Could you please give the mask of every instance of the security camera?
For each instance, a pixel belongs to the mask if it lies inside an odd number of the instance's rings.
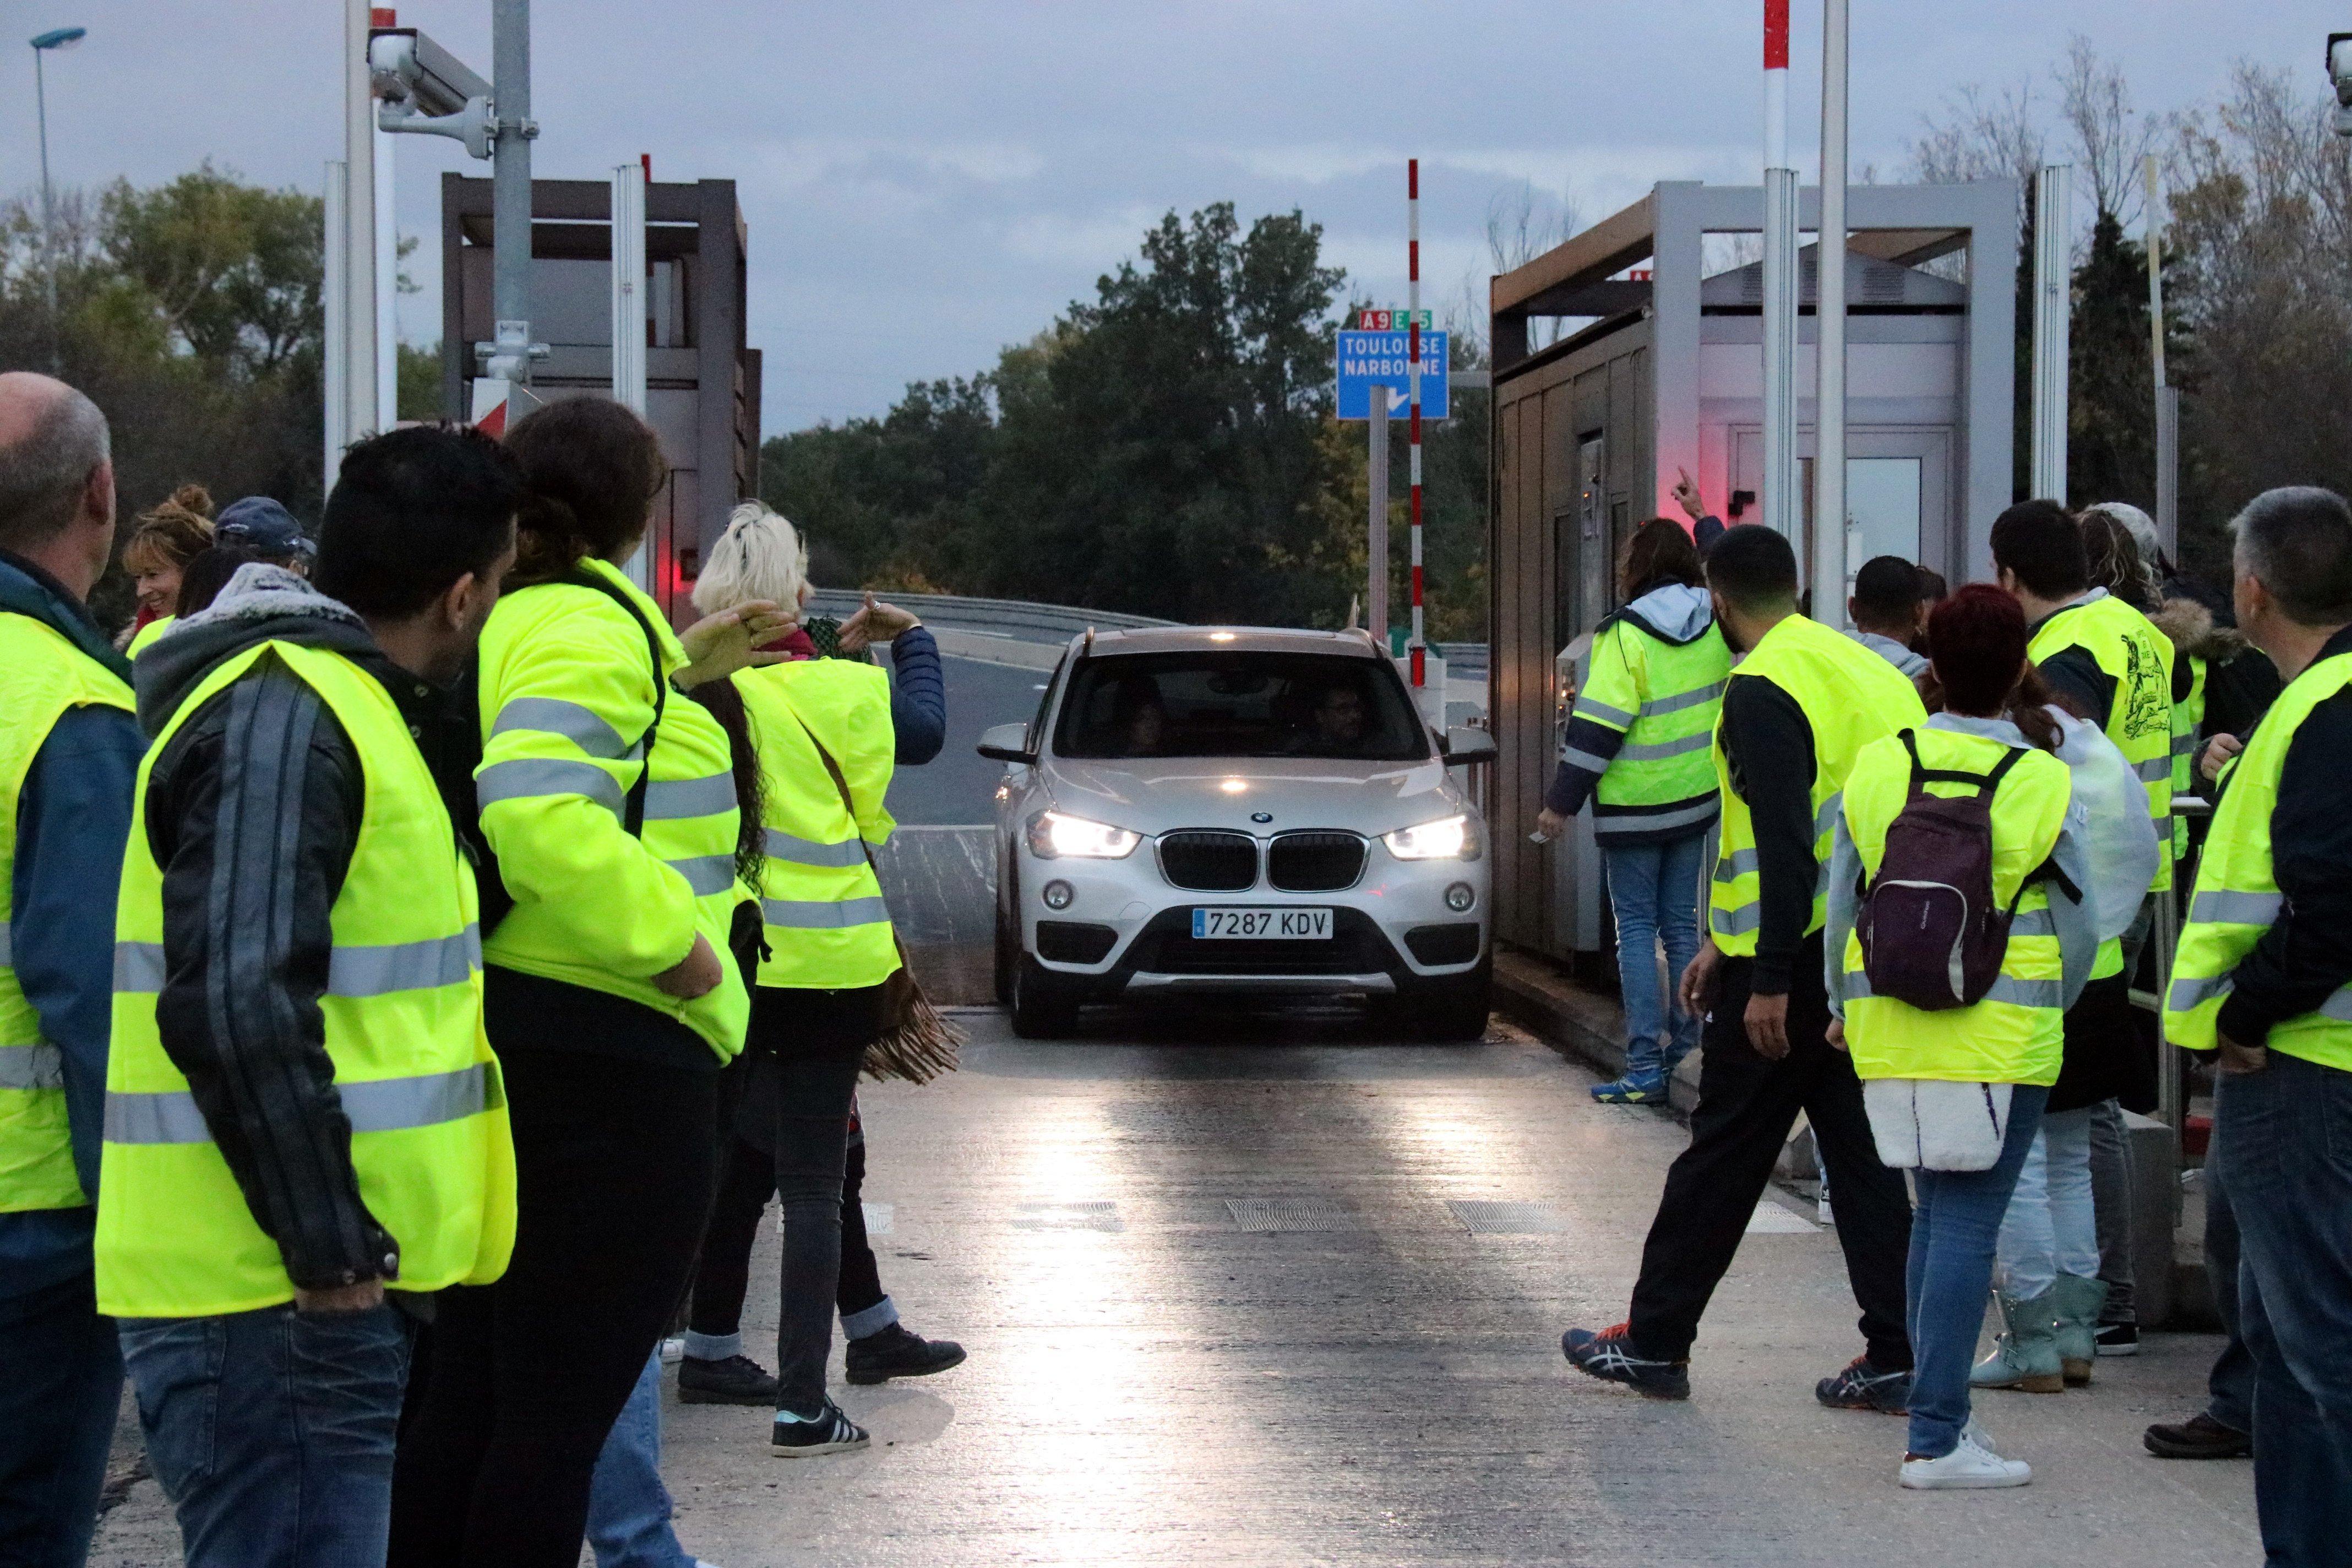
[[[2338,102],[2334,120],[2334,129],[2338,135],[2352,137],[2352,33],[2331,33],[2328,39],[2327,64]]]
[[[489,158],[495,126],[490,112],[491,85],[417,29],[394,27],[372,30],[368,50],[372,92],[379,101],[378,124],[385,131],[445,135],[464,142],[474,158]]]

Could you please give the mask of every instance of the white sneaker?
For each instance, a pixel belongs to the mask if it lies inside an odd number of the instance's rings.
[[[684,1359],[686,1340],[681,1336],[665,1337],[659,1343],[658,1352],[661,1362],[666,1365],[676,1365]]]
[[[1900,1468],[1900,1485],[1912,1489],[1951,1489],[2011,1488],[2030,1484],[2032,1469],[2026,1462],[2003,1459],[1981,1442],[1973,1430],[1965,1432],[1958,1447],[1949,1454],[1935,1458],[1905,1458]]]

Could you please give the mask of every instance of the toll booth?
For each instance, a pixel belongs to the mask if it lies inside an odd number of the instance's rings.
[[[672,470],[648,537],[653,595],[678,626],[691,621],[691,584],[738,499],[757,494],[761,353],[746,346],[746,233],[732,180],[705,180],[646,185],[646,410]],[[551,353],[534,367],[531,393],[541,400],[613,394],[611,184],[603,181],[537,180],[532,188],[530,326]],[[467,417],[477,365],[473,346],[494,336],[492,181],[450,174],[442,176],[443,408],[448,418]]]
[[[1500,751],[1491,786],[1496,936],[1577,965],[1609,957],[1605,897],[1589,810],[1554,844],[1529,842],[1592,631],[1617,605],[1614,564],[1630,532],[1653,516],[1684,517],[1670,494],[1684,468],[1727,521],[1757,521],[1762,472],[1761,263],[1704,274],[1705,235],[1761,232],[1762,189],[1663,182],[1642,200],[1491,283],[1494,406],[1490,531],[1492,723]],[[1848,570],[1877,553],[1899,553],[1942,571],[1952,583],[1990,575],[1989,528],[2011,498],[2018,187],[2000,179],[1949,186],[1853,186],[1848,198]],[[1803,539],[1792,540],[1802,571],[1811,563],[1815,249],[1803,249],[1797,384]],[[1533,346],[1531,321],[1572,318],[1558,342]],[[1800,229],[1818,224],[1819,190],[1801,193]]]

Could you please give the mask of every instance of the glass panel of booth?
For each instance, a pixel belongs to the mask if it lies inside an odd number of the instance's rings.
[[[1943,535],[1949,530],[1949,432],[1935,428],[1851,431],[1847,465],[1848,578],[1866,561],[1881,555],[1895,555],[1950,574]],[[1798,542],[1801,574],[1809,574],[1812,554],[1814,519],[1814,458],[1801,448],[1811,445],[1810,430],[1801,434],[1800,482],[1803,537]],[[1761,483],[1760,430],[1752,426],[1732,428],[1734,470],[1738,488],[1750,489]]]

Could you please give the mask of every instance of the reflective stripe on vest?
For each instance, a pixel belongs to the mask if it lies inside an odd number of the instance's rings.
[[[2029,657],[2040,663],[2074,646],[2084,648],[2116,687],[2105,730],[2147,789],[2150,816],[2161,840],[2170,834],[2173,769],[2171,757],[2176,710],[2170,694],[2175,646],[2142,614],[2114,595],[2101,592],[2053,613],[2041,623],[2029,644]],[[2160,855],[2154,890],[2171,888],[2171,857]]]
[[[2165,1034],[2171,1042],[2193,1049],[2212,1049],[2217,1045],[2219,1011],[2234,986],[2234,971],[2286,907],[2276,882],[2271,833],[2281,773],[2297,730],[2317,706],[2352,687],[2352,652],[2318,660],[2288,684],[2248,737],[2245,749],[2231,764],[2200,859],[2195,887],[2166,990]],[[2270,1049],[2352,1072],[2352,985],[2331,994],[2315,1011],[2272,1025],[2266,1041]]]
[[[180,724],[269,654],[322,698],[361,763],[362,815],[350,863],[328,916],[333,939],[319,1014],[362,1201],[397,1245],[397,1284],[419,1291],[492,1281],[503,1272],[514,1239],[515,1194],[511,1143],[499,1067],[482,1033],[480,949],[473,880],[432,775],[391,698],[375,679],[337,653],[273,641],[226,660],[180,703],[140,772],[136,822],[144,825],[152,766]],[[127,849],[117,921],[116,974],[95,1253],[100,1310],[119,1317],[198,1317],[257,1310],[290,1300],[294,1292],[277,1243],[261,1230],[184,1077],[163,1045],[156,994],[166,978],[163,878],[144,831],[132,831]]]
[[[1826,868],[1845,780],[1864,745],[1926,721],[1916,688],[1886,660],[1850,638],[1805,617],[1792,615],[1775,624],[1734,672],[1734,678],[1769,679],[1798,702],[1812,731],[1815,767],[1811,791],[1816,872],[1807,934],[1821,930],[1826,921]],[[1717,867],[1709,886],[1708,929],[1720,950],[1732,956],[1753,956],[1761,922],[1760,867],[1755,852],[1754,824],[1746,801],[1733,790],[1719,715],[1714,731],[1713,759],[1722,792],[1722,834]]]
[[[1729,666],[1729,655],[1718,629],[1711,625],[1693,641],[1676,646],[1654,636],[1621,616],[1604,624],[1586,658],[1583,680],[1560,743],[1563,762],[1600,775],[1593,793],[1596,834],[1654,834],[1677,825],[1706,821],[1713,811],[1702,808],[1716,782],[1706,756]],[[1610,757],[1591,750],[1607,730],[1622,733]]]
[[[1873,994],[1858,932],[1849,932],[1839,956],[1849,1051],[1858,1076],[2047,1085],[2058,1078],[2063,1046],[2063,957],[2045,885],[2024,880],[2053,854],[2071,807],[2072,780],[2066,765],[2049,753],[2032,750],[2014,763],[1990,801],[1992,895],[1996,906],[2015,909],[1999,973],[1983,997],[1971,1005],[1930,1012]],[[1865,879],[1879,874],[1889,830],[1910,799],[1910,760],[1897,738],[1866,746],[1846,782],[1844,816]],[[1914,731],[1921,765],[1931,771],[1988,775],[2010,749],[2003,742],[1927,726]],[[1932,795],[1966,798],[1973,792],[1966,785],[1932,780],[1924,786]]]
[[[878,840],[892,824],[881,805],[892,774],[895,738],[889,723],[887,679],[873,666],[835,659],[805,661],[742,671],[734,678],[757,736],[765,795],[762,915],[767,950],[758,973],[762,987],[836,989],[878,984],[899,967],[889,911],[867,858],[864,840],[811,737],[816,735],[847,780],[854,798],[873,806],[865,832]]]
[[[11,924],[19,812],[25,781],[59,718],[71,708],[102,706],[132,711],[131,687],[53,626],[26,615],[0,611],[0,1214],[82,1207],[89,1202],[73,1161],[61,1051],[43,1037],[41,1020],[16,973]]]

